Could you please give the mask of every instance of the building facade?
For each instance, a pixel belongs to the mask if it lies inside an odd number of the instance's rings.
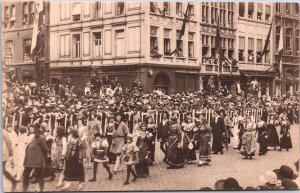
[[[277,67],[277,71],[275,83],[275,92],[279,93],[280,91],[284,93],[288,91],[292,94],[299,91],[299,61],[300,56],[299,43],[300,39],[299,32],[299,3],[291,3],[289,2],[285,3],[274,3],[273,11],[275,19],[275,24],[273,27],[273,41],[276,44],[272,47],[274,56],[273,59],[273,64]],[[285,37],[283,43],[282,68],[282,76],[280,76],[280,70],[278,54],[278,48],[280,36],[280,31],[283,27],[283,37]]]
[[[35,17],[35,6],[34,1],[6,1],[3,3],[2,36],[3,47],[2,52],[2,64],[4,71],[15,72],[18,79],[23,80],[31,80],[37,78],[36,64],[31,58],[31,51],[32,35],[33,25]],[[46,80],[48,79],[47,75],[48,67],[48,54],[49,50],[47,44],[48,46],[48,31],[46,30],[45,37],[45,45],[44,56],[43,60],[39,63],[41,68],[39,72],[41,77]],[[45,24],[46,29],[48,25],[49,21],[49,3],[44,2]]]
[[[273,47],[273,42],[271,38],[265,54],[261,57],[269,31],[271,27],[272,17],[273,17],[272,10],[272,3],[246,2],[239,2],[238,5],[238,13],[237,42],[236,51],[239,64],[239,71],[246,74],[250,83],[256,85],[258,88],[258,95],[259,97],[263,95],[271,96],[273,95],[274,71],[272,64],[273,56],[269,47]]]

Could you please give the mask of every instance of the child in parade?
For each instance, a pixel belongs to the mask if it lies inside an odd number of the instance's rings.
[[[122,160],[127,167],[127,173],[126,180],[124,183],[124,185],[128,185],[129,184],[130,174],[131,174],[131,172],[134,177],[131,182],[135,182],[136,181],[138,177],[134,169],[134,167],[138,162],[138,153],[139,149],[133,141],[132,135],[130,134],[128,134],[126,138],[126,142],[128,142],[122,146],[122,152],[120,156],[120,160],[121,158]]]

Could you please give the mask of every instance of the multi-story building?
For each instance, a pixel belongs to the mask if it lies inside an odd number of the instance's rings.
[[[273,27],[273,40],[276,44],[272,47],[274,56],[273,59],[273,64],[279,68],[278,48],[280,37],[280,32],[282,27],[284,40],[283,44],[282,67],[282,76],[280,77],[277,72],[276,83],[276,88],[277,94],[280,90],[285,94],[288,90],[292,95],[295,91],[299,91],[299,62],[300,54],[299,43],[300,39],[299,30],[299,3],[291,3],[289,2],[285,3],[274,3],[273,12],[274,14],[275,24]]]
[[[235,49],[236,40],[237,22],[237,18],[236,11],[237,7],[236,3],[232,2],[203,2],[199,3],[200,9],[200,16],[199,20],[200,28],[200,54],[201,77],[200,79],[201,83],[201,88],[206,88],[209,77],[214,76],[215,83],[220,82],[220,86],[225,86],[233,92],[236,92],[236,84],[238,80],[238,72],[237,68],[233,68],[229,65],[226,67],[223,62],[220,67],[218,63],[206,58],[210,58],[216,54],[216,34],[218,22],[220,27],[220,44],[223,55],[227,58],[231,60],[237,58]]]
[[[236,50],[237,56],[239,63],[239,71],[246,74],[248,78],[253,84],[257,84],[258,88],[258,96],[266,95],[271,96],[273,95],[274,70],[272,64],[273,56],[269,47],[273,47],[273,41],[271,41],[271,37],[266,51],[264,55],[260,57],[263,51],[271,25],[273,15],[272,12],[272,3],[248,2],[238,2],[238,11],[237,42]]]
[[[15,72],[18,79],[25,80],[31,80],[37,78],[36,68],[36,64],[31,58],[31,51],[32,35],[33,25],[35,17],[35,5],[34,1],[6,1],[3,3],[2,36],[3,47],[2,52],[2,64],[5,71],[9,70]],[[47,80],[47,59],[48,55],[47,40],[49,35],[46,30],[45,35],[44,33],[45,47],[43,60],[39,61],[40,69],[40,76]],[[48,25],[49,21],[49,3],[44,2],[45,24],[46,29]]]
[[[217,18],[220,18],[221,32],[223,52],[230,58],[234,58],[235,30],[235,3],[209,3],[189,2],[190,6],[187,11],[188,2],[117,2],[113,3],[105,2],[83,3],[57,2],[51,2],[50,39],[50,65],[52,82],[60,81],[64,78],[78,82],[83,82],[88,80],[92,72],[96,71],[99,76],[107,74],[129,87],[135,79],[139,79],[146,90],[151,90],[155,88],[161,88],[169,92],[174,91],[197,90],[206,84],[207,76],[200,80],[200,74],[211,75],[217,75],[218,67],[214,64],[202,62],[204,57],[211,57],[215,51],[214,43],[216,34]],[[180,38],[181,31],[186,13],[190,16],[185,28],[185,34]],[[228,69],[219,73],[231,77]],[[178,47],[178,52],[171,54]]]

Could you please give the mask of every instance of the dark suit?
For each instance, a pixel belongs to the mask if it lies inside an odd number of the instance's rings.
[[[223,147],[222,146],[222,133],[225,132],[225,126],[224,119],[222,117],[218,117],[216,122],[215,117],[214,117],[211,122],[213,138],[212,149],[215,152],[222,152]]]
[[[29,184],[29,177],[32,170],[35,169],[35,173],[37,180],[38,180],[41,191],[43,191],[44,187],[44,182],[43,171],[46,166],[46,156],[49,151],[46,141],[45,137],[44,136],[40,136],[38,137],[34,137],[32,141],[27,145],[24,163],[24,167],[25,167],[23,175],[23,191],[27,191]]]
[[[165,124],[166,125],[163,125],[163,121],[158,124],[157,135],[157,139],[160,140],[160,148],[166,155],[166,151],[164,146],[165,142],[169,135],[169,133],[170,125],[171,125],[169,120],[167,120]]]

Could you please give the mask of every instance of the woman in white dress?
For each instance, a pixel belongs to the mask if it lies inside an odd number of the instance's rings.
[[[239,128],[238,130],[239,120],[240,122],[243,118],[238,114],[240,114],[239,110],[235,110],[234,115],[232,121],[233,119],[233,126],[232,133],[233,135],[232,140],[232,144],[234,149],[238,149],[239,143]]]
[[[26,127],[24,126],[20,126],[19,130],[19,134],[17,138],[17,143],[15,155],[17,155],[17,159],[15,165],[17,174],[17,178],[16,178],[19,182],[22,178],[24,169],[23,163],[24,165],[25,153],[26,147],[29,141],[28,141],[29,139],[26,131],[27,131]]]

